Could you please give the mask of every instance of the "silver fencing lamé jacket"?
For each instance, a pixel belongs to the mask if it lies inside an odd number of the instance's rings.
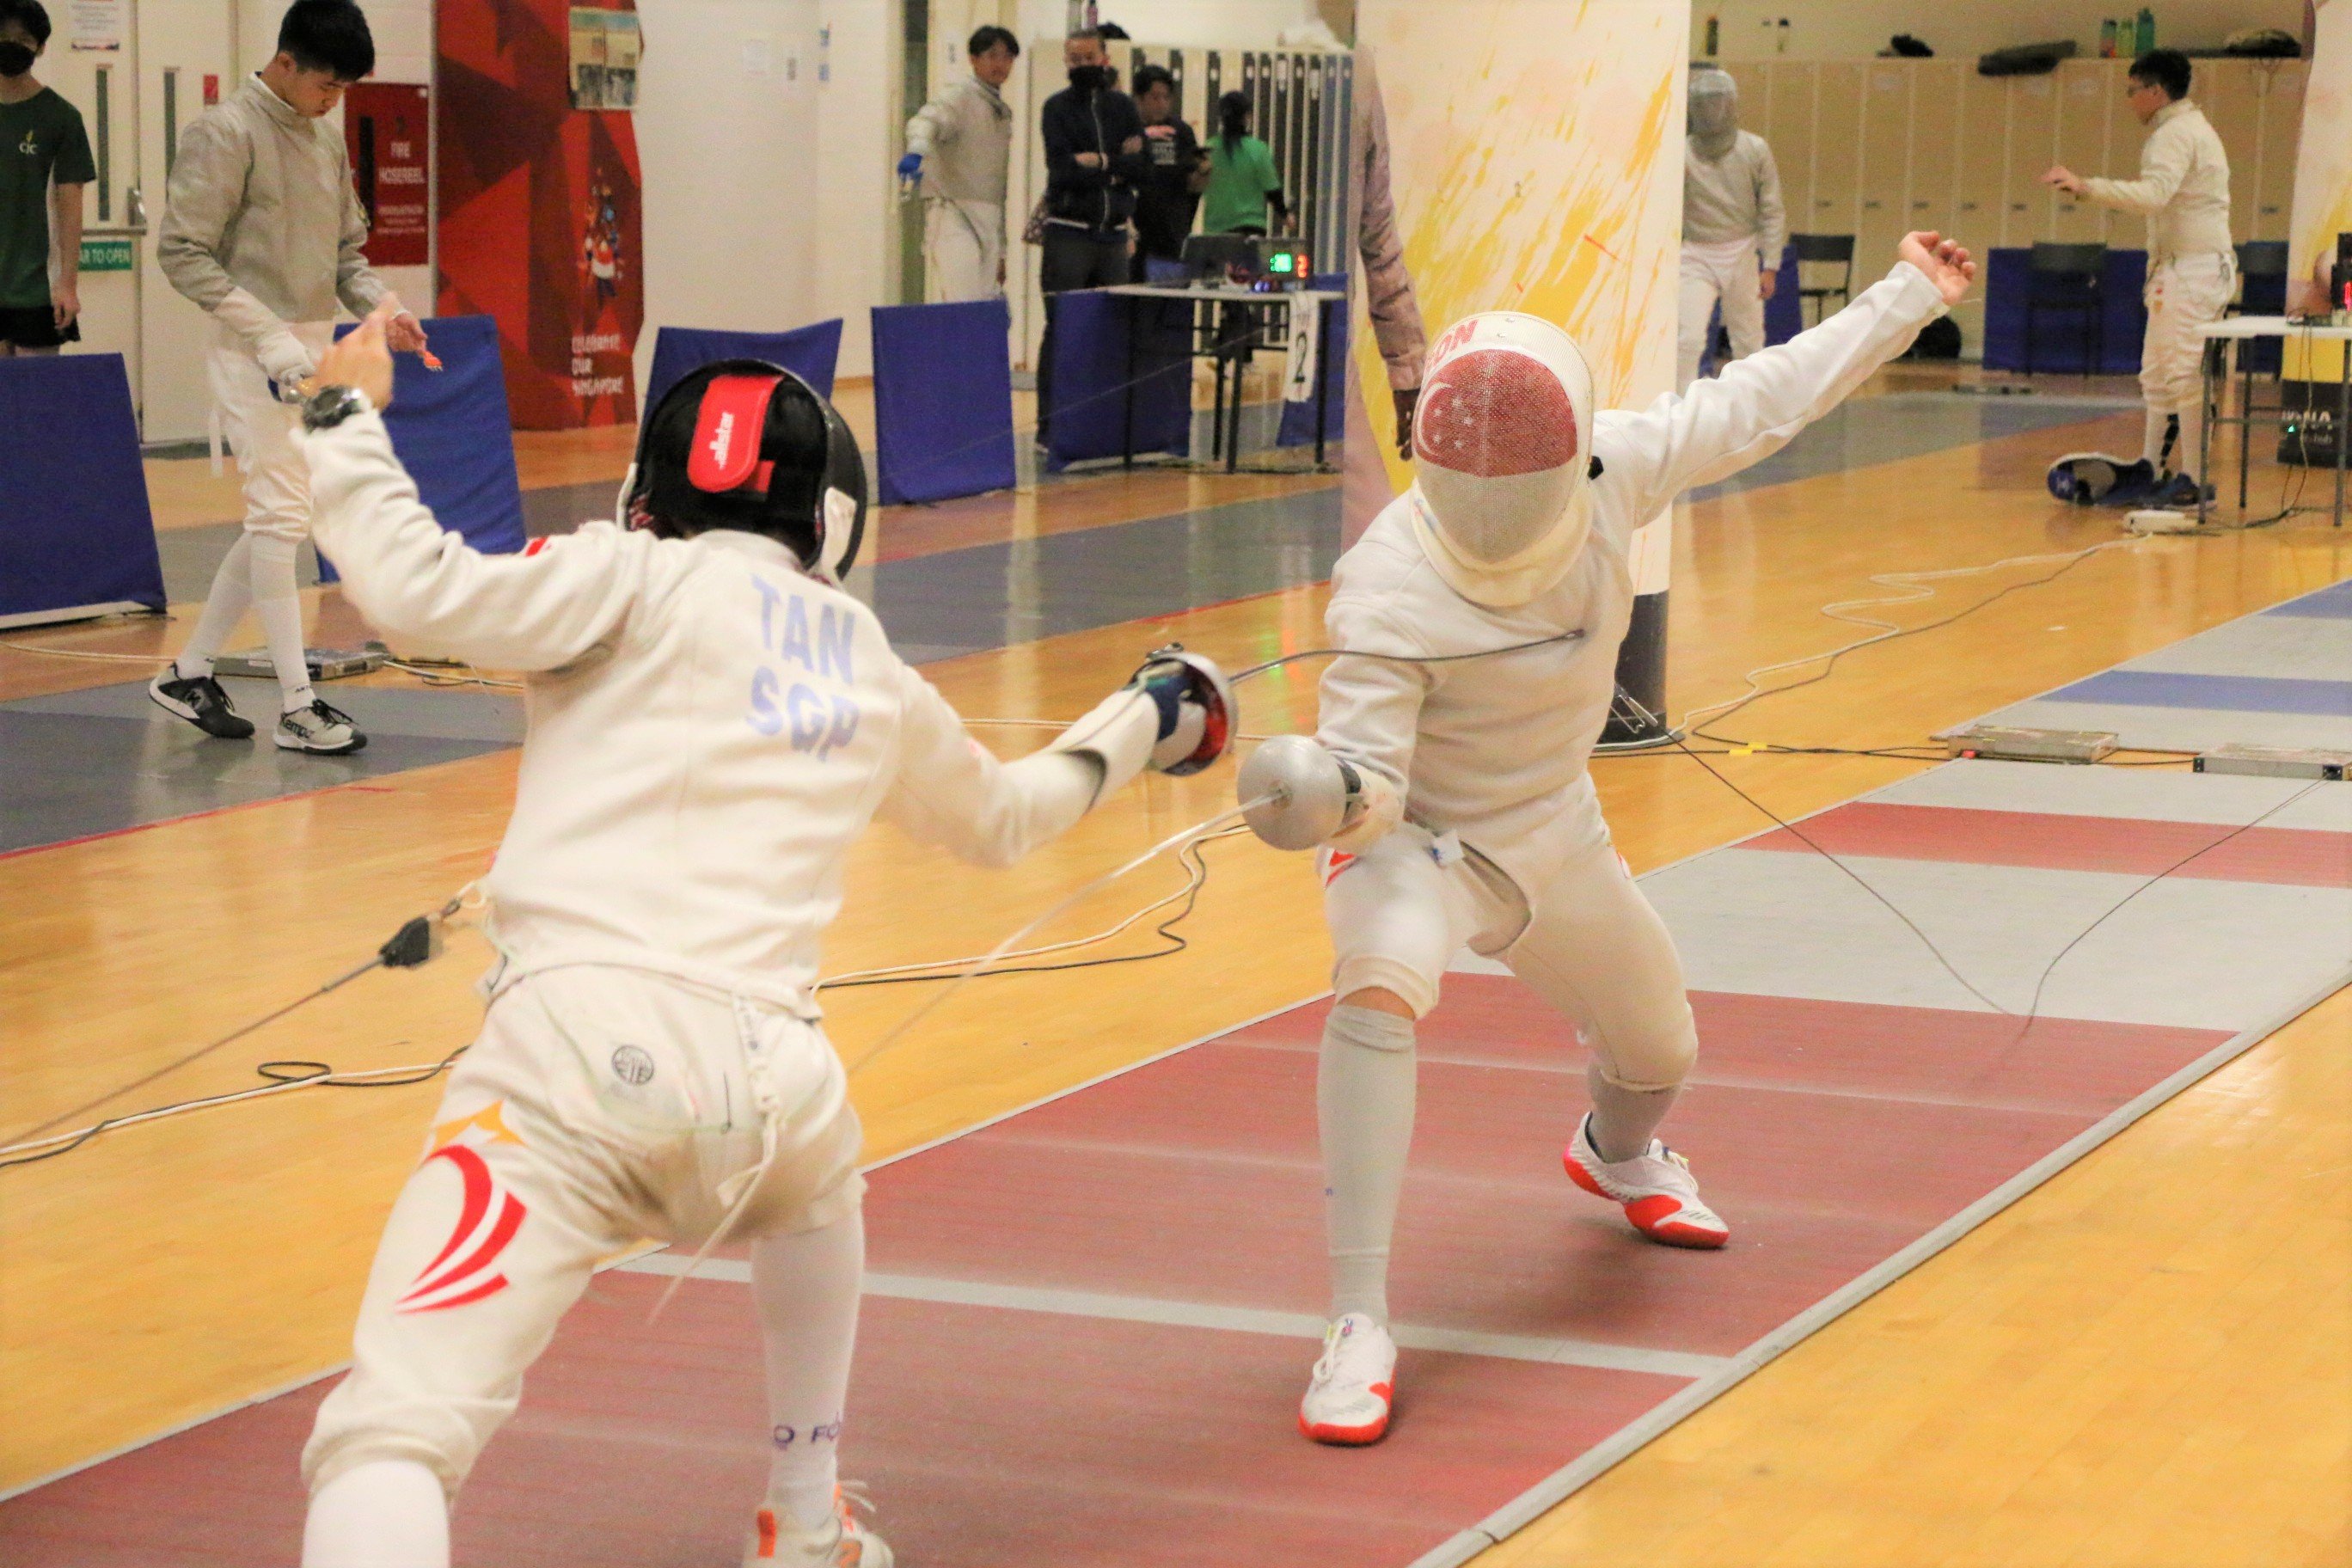
[[[1618,647],[1629,626],[1634,592],[1626,555],[1633,534],[1690,487],[1722,479],[1769,456],[1844,398],[1946,309],[1939,289],[1916,268],[1904,262],[1845,309],[1788,343],[1766,350],[1643,410],[1603,410],[1595,416],[1591,449],[1599,460],[1591,535],[1561,582],[1527,605],[1507,609],[1485,608],[1456,595],[1427,562],[1412,522],[1418,485],[1385,510],[1337,563],[1326,625],[1331,645],[1356,651],[1413,656],[1459,655],[1581,634],[1519,652],[1438,665],[1342,657],[1332,661],[1321,680],[1318,742],[1339,756],[1385,777],[1403,796],[1406,818],[1440,834],[1450,831],[1507,873],[1533,903],[1567,859],[1602,829],[1586,764],[1610,713]]]

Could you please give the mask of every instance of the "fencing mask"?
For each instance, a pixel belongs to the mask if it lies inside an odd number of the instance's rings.
[[[1688,132],[1696,153],[1709,161],[1718,161],[1732,150],[1738,136],[1738,99],[1736,80],[1727,73],[1719,69],[1706,68],[1691,71],[1688,80]]]
[[[1591,374],[1573,339],[1561,328],[1531,314],[1496,310],[1466,317],[1440,336],[1427,363],[1413,429],[1416,478],[1411,516],[1425,556],[1448,585],[1471,602],[1496,608],[1522,605],[1557,584],[1573,563],[1590,531],[1593,497],[1588,479],[1593,398]]]
[[[784,542],[809,572],[837,584],[855,563],[867,505],[864,463],[855,437],[835,409],[798,375],[765,361],[728,359],[694,370],[670,388],[642,422],[635,457],[620,492],[620,518],[625,523],[678,539],[715,529],[759,532]]]

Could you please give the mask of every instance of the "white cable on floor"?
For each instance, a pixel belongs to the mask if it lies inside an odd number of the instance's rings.
[[[2137,537],[2127,536],[2102,542],[2078,551],[2010,557],[1990,563],[1956,568],[1872,574],[1866,581],[1899,591],[1890,595],[1837,601],[1822,605],[1817,613],[1847,624],[1878,628],[1874,635],[1826,650],[1750,669],[1743,679],[1743,689],[1733,698],[1686,710],[1676,727],[1694,732],[1703,717],[1719,714],[1785,688],[1762,689],[1759,682],[1763,676],[1838,658],[1855,650],[1929,628],[1904,626],[1890,621],[1846,612],[1919,602],[1936,596],[1928,583],[2000,571],[2009,567],[2062,561],[2062,571],[2098,552],[2139,542]]]
[[[18,652],[57,658],[152,664],[169,663],[175,656],[167,654],[152,655],[122,654],[94,651],[64,649],[18,643],[0,638],[0,647]]]

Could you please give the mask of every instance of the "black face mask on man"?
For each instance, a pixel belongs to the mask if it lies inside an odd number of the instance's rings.
[[[29,72],[35,63],[36,51],[26,44],[14,40],[0,41],[0,77],[19,78]]]
[[[1109,70],[1105,66],[1088,65],[1069,67],[1067,73],[1069,86],[1082,93],[1091,93],[1102,90],[1108,85]]]

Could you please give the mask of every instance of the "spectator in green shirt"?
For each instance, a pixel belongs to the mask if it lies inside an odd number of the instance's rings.
[[[1290,213],[1268,144],[1248,133],[1253,111],[1248,96],[1233,90],[1219,99],[1221,134],[1211,143],[1209,181],[1205,191],[1203,232],[1265,235],[1268,231],[1268,207],[1282,220],[1283,230],[1287,233]]]
[[[0,0],[0,356],[28,353],[55,353],[64,342],[79,341],[78,283],[83,185],[96,177],[91,151],[79,111],[30,74],[52,31],[49,17],[38,0]],[[58,264],[55,280],[49,276],[53,212]]]

